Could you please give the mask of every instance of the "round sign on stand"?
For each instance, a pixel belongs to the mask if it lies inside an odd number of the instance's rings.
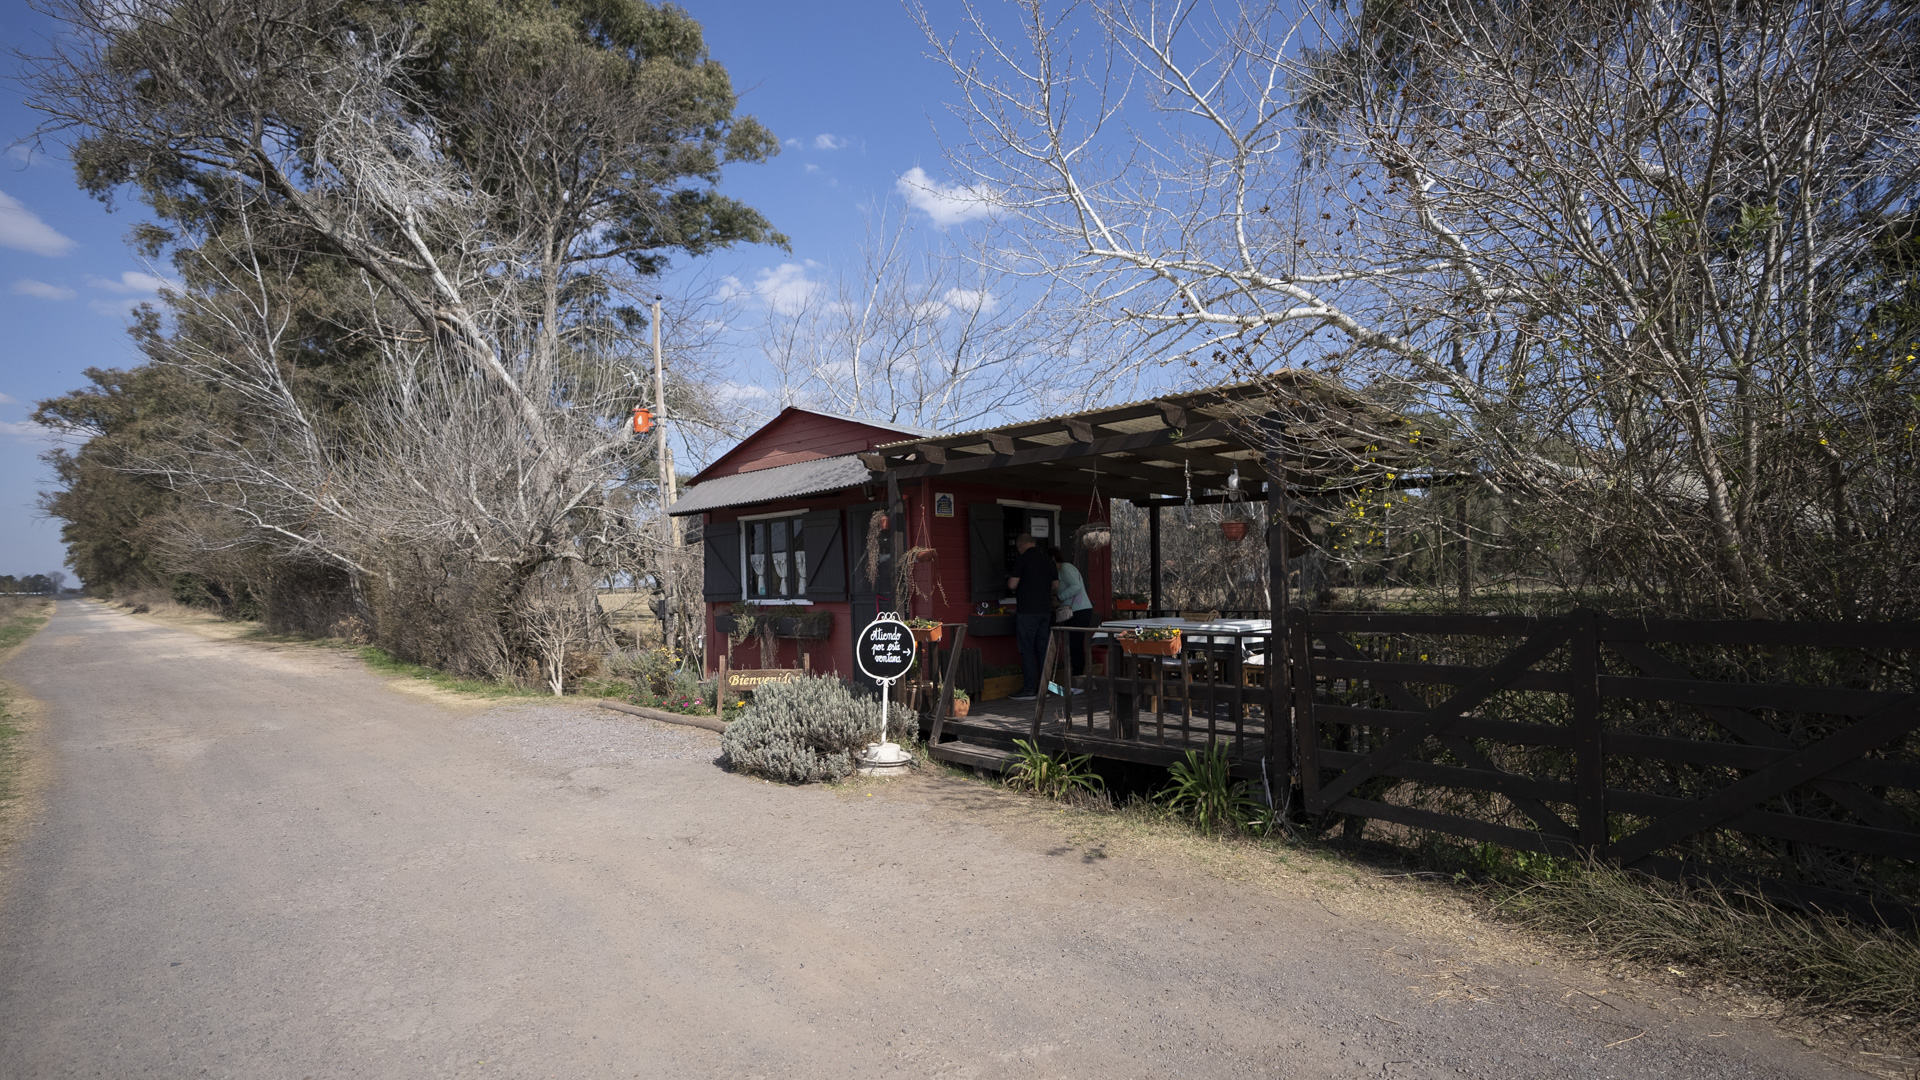
[[[869,744],[862,758],[861,771],[869,775],[882,775],[903,771],[911,759],[897,744],[887,740],[888,708],[893,684],[912,670],[917,655],[917,645],[912,631],[896,612],[882,612],[859,633],[854,646],[855,661],[861,671],[880,684],[882,700],[882,730],[880,743]]]

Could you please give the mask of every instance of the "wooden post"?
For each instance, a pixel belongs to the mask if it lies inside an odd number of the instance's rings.
[[[1047,633],[1047,645],[1041,669],[1039,690],[1036,699],[1034,716],[1031,727],[1031,738],[1037,742],[1047,701],[1048,685],[1053,673],[1055,656],[1056,636],[1050,628]]]
[[[1604,857],[1609,836],[1606,818],[1605,780],[1603,736],[1598,706],[1597,666],[1598,638],[1598,612],[1583,609],[1572,613],[1573,631],[1570,637],[1571,700],[1578,799],[1577,816],[1579,841],[1597,856]]]
[[[678,603],[678,561],[682,535],[679,519],[667,516],[668,509],[677,496],[671,451],[665,426],[664,378],[661,339],[661,296],[656,295],[652,307],[652,347],[654,363],[654,434],[660,479],[660,499],[667,552],[660,564],[665,570],[661,580],[663,644],[668,654],[673,655],[676,638],[675,625]]]
[[[722,715],[724,708],[724,696],[726,692],[726,679],[730,654],[730,650],[723,650],[720,657],[716,686],[716,716]]]
[[[1265,534],[1269,551],[1269,611],[1271,622],[1267,656],[1267,725],[1269,732],[1268,776],[1286,784],[1293,769],[1291,698],[1295,673],[1288,661],[1289,625],[1289,590],[1288,586],[1290,525],[1284,462],[1282,455],[1282,424],[1279,417],[1271,415],[1264,419],[1268,527]],[[1311,678],[1306,672],[1300,672],[1299,678]]]
[[[902,572],[906,547],[906,512],[898,478],[893,471],[889,470],[886,477],[888,522],[892,543],[892,582],[888,584],[889,591],[897,591],[899,581],[907,580],[909,596],[892,596],[892,609],[903,619],[911,614],[910,606],[911,583]]]
[[[1471,603],[1473,588],[1472,546],[1470,531],[1469,504],[1470,486],[1460,485],[1457,495],[1456,514],[1460,537],[1460,558],[1458,570],[1458,585],[1459,601],[1463,607]]]
[[[967,632],[966,624],[948,624],[954,634],[935,714],[928,738],[928,746],[935,746],[941,741],[945,720],[952,711],[956,677]]]
[[[1158,611],[1162,605],[1161,542],[1161,506],[1156,503],[1149,507],[1149,578],[1150,590],[1149,603],[1150,615]]]
[[[1311,639],[1304,614],[1292,624],[1290,638],[1291,665],[1294,673],[1293,716],[1294,742],[1298,750],[1298,775],[1303,798],[1303,807],[1315,797],[1319,785],[1318,746],[1318,733],[1312,710],[1313,679],[1311,665]],[[1270,666],[1268,677],[1270,684],[1275,678]],[[1287,639],[1274,638],[1274,644],[1278,646]]]

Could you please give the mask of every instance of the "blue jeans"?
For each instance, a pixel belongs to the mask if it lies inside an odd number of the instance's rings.
[[[1023,695],[1037,695],[1042,688],[1041,681],[1051,623],[1051,613],[1041,614],[1016,614],[1016,641],[1023,671]]]

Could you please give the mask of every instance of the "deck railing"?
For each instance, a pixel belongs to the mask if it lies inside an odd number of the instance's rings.
[[[1272,631],[1216,631],[1184,635],[1177,653],[1170,656],[1127,654],[1109,630],[1055,625],[1051,630],[1045,663],[1046,681],[1067,693],[1042,692],[1035,704],[1030,736],[1037,739],[1050,712],[1057,712],[1065,739],[1098,741],[1108,750],[1121,743],[1174,755],[1221,745],[1230,759],[1250,763],[1274,757],[1287,733],[1283,715],[1278,726],[1269,722],[1268,656],[1276,656]],[[1086,652],[1085,675],[1072,677],[1070,660],[1076,640]],[[1096,675],[1095,649],[1105,649],[1105,661]]]

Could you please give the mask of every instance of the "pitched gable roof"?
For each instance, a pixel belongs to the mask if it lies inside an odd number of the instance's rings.
[[[689,483],[696,485],[718,478],[865,451],[909,437],[925,437],[934,434],[909,427],[789,406],[701,471]]]

